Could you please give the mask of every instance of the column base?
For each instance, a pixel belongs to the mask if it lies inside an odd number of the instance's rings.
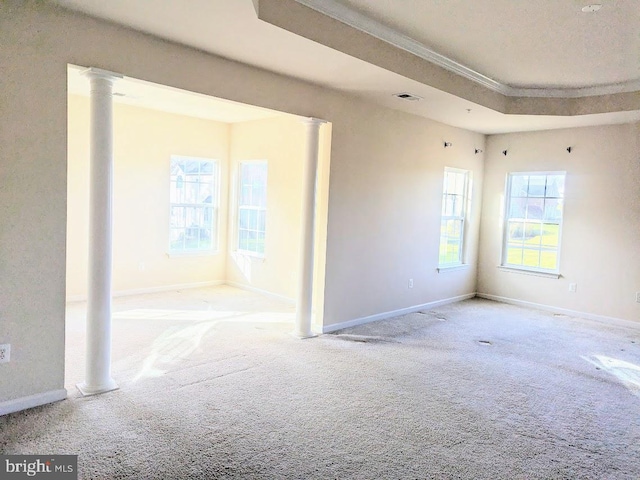
[[[90,396],[108,392],[119,389],[119,387],[114,379],[110,379],[106,384],[98,386],[92,386],[88,385],[84,382],[76,385],[79,390],[83,396]]]
[[[293,336],[300,339],[314,338],[318,336],[319,335],[313,332],[302,333],[302,332],[295,331],[290,334]]]

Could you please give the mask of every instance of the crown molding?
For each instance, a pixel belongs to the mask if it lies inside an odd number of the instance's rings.
[[[298,3],[394,46],[469,80],[508,97],[569,98],[574,98],[614,94],[632,92],[640,90],[640,79],[624,83],[585,87],[568,88],[546,87],[514,87],[497,81],[430,49],[423,44],[359,12],[347,7],[335,0],[294,0]]]

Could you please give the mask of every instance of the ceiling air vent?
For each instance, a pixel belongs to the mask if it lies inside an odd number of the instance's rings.
[[[418,101],[422,99],[422,97],[408,93],[397,93],[399,94],[394,94],[395,97],[405,100],[412,101]]]

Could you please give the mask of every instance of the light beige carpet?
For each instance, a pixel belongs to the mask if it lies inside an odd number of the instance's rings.
[[[220,478],[269,479],[640,479],[640,328],[604,325],[476,299],[303,341],[289,336],[292,310],[276,302],[262,314],[243,312],[240,293],[236,307],[216,310],[215,294],[191,292],[189,301],[211,302],[190,309],[178,304],[154,305],[119,306],[115,315],[114,374],[121,390],[84,399],[73,390],[64,402],[0,418],[0,452],[12,454],[79,454],[81,478],[118,479]],[[140,340],[147,345],[126,351]]]

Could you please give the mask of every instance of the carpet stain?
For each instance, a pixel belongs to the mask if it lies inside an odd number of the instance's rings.
[[[424,315],[428,315],[432,316],[441,321],[445,321],[448,319],[443,315],[435,311],[428,311],[430,312],[422,311],[417,312]]]
[[[338,334],[333,337],[343,340],[361,343],[401,343],[394,339],[376,336],[371,336],[348,334]]]
[[[492,345],[492,342],[487,340],[479,340],[478,343],[482,345]]]

